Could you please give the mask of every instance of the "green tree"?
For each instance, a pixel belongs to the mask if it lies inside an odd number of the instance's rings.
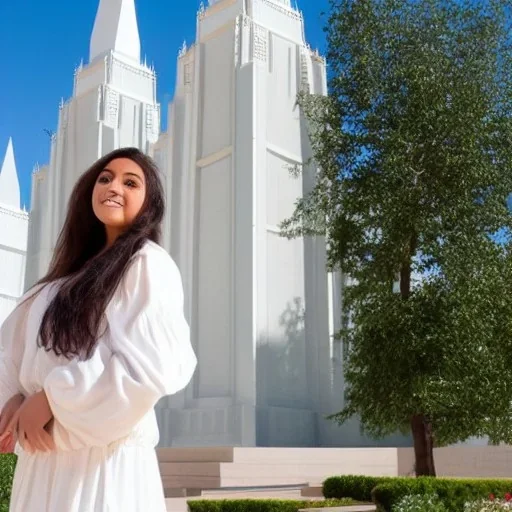
[[[282,224],[283,233],[289,237],[323,234],[327,237],[329,266],[350,276],[350,285],[344,292],[345,306],[353,321],[339,336],[350,348],[346,369],[345,409],[333,416],[340,423],[357,414],[365,431],[376,438],[398,431],[413,434],[417,475],[435,475],[433,447],[479,435],[489,435],[493,441],[511,440],[512,396],[512,282],[510,229],[512,222],[506,201],[512,189],[512,65],[509,35],[511,15],[507,2],[448,0],[332,0],[327,30],[330,96],[324,98],[302,93],[298,100],[309,126],[314,162],[318,168],[316,185],[310,194],[299,201],[293,216]]]

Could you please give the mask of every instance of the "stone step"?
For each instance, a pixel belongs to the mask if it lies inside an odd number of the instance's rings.
[[[360,449],[354,448],[253,448],[231,447],[203,447],[177,448],[161,448],[157,451],[163,484],[169,496],[183,495],[182,489],[217,489],[222,488],[288,485],[304,485],[310,482],[318,483],[333,475],[340,474],[362,474],[378,476],[396,476],[396,454],[393,448],[366,448],[362,457]]]
[[[246,489],[223,489],[203,491],[201,496],[191,497],[175,497],[166,499],[167,512],[188,512],[187,502],[191,500],[198,499],[204,500],[235,499],[287,499],[298,500],[305,499],[300,496],[301,487],[290,487],[288,488],[268,488]],[[318,500],[312,498],[312,503]]]
[[[157,451],[158,460],[165,463],[176,462],[233,462],[234,458],[234,447],[193,447],[191,448],[158,448]]]
[[[395,476],[397,472],[396,450],[392,448],[369,448],[362,451],[357,448],[252,448],[230,447],[196,447],[192,448],[162,448],[157,450],[160,470],[170,512],[187,512],[187,499],[201,499],[214,492],[221,493],[210,499],[236,497],[259,497],[263,498],[276,497],[317,500],[322,499],[321,484],[327,477],[339,474],[362,474],[380,476]],[[284,491],[282,486],[294,486],[295,490]],[[254,491],[256,487],[265,488],[265,491]],[[269,488],[282,488],[270,492]],[[308,488],[301,491],[302,486]]]
[[[318,508],[314,508],[314,502],[311,503],[312,508],[302,509],[298,512],[375,512],[377,508],[373,505],[360,505],[341,507]],[[188,507],[187,502],[192,498],[171,498],[166,500],[167,512],[188,512]],[[261,499],[261,497],[250,495],[246,495],[238,494],[234,495],[226,494],[228,495],[209,497],[202,497],[198,499],[244,499],[248,498],[255,499]],[[264,500],[270,498],[281,499],[300,499],[300,497],[292,495],[285,495],[281,496],[265,496]]]
[[[326,463],[320,464],[301,462],[296,464],[286,460],[281,463],[271,463],[181,462],[160,462],[160,471],[165,488],[185,488],[206,489],[238,487],[249,487],[281,485],[306,485],[310,482],[320,482],[333,475],[340,473],[338,463]]]
[[[301,496],[304,497],[323,497],[323,489],[322,485],[310,485],[301,489]]]
[[[249,494],[256,497],[263,495],[267,496],[296,497],[302,499],[301,493],[303,488],[303,485],[280,485],[271,487],[250,487],[234,488],[212,489],[184,488],[164,488],[165,498],[171,498],[213,496],[236,496]],[[310,496],[314,498],[323,499],[323,496]]]
[[[178,488],[164,488],[164,494],[166,498],[190,497],[197,496],[202,496],[202,489]]]
[[[198,489],[218,489],[226,487],[235,488],[239,487],[276,486],[290,485],[307,486],[307,482],[296,477],[282,475],[263,477],[265,476],[246,476],[240,475],[227,478],[221,478],[213,476],[193,475],[172,475],[168,476],[162,476],[163,485],[165,489],[185,488]]]
[[[278,464],[282,461],[287,464],[305,463],[313,465],[338,464],[343,472],[351,471],[355,474],[381,475],[384,471],[386,475],[396,475],[396,448],[365,448],[363,452],[360,448],[268,448],[262,447],[254,448],[232,447],[203,447],[177,448],[158,448],[157,452],[159,461],[164,463],[179,462],[212,462],[265,463]]]

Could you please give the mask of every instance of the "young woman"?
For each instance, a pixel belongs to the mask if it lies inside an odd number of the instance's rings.
[[[158,429],[153,408],[160,398],[181,390],[190,381],[196,365],[196,358],[190,344],[189,329],[183,313],[183,290],[179,271],[170,257],[158,244],[164,211],[163,193],[155,163],[135,148],[117,150],[99,160],[80,178],[70,198],[68,214],[47,276],[22,298],[21,303],[4,323],[0,332],[0,441],[8,451],[17,440],[16,450],[18,457],[10,508],[14,512],[165,512],[165,504],[155,451],[158,440]]]

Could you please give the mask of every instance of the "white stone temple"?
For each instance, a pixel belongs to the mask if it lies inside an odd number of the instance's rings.
[[[328,298],[325,265],[325,244],[323,240],[286,240],[279,235],[279,223],[293,213],[295,200],[312,185],[310,169],[298,179],[292,177],[289,169],[310,157],[305,125],[295,101],[300,88],[326,94],[325,61],[306,46],[302,15],[291,7],[289,0],[226,0],[210,3],[210,7],[198,13],[196,43],[190,48],[184,47],[179,54],[175,98],[169,109],[169,130],[154,148],[154,156],[166,170],[169,211],[167,245],[183,273],[194,341],[200,364],[193,383],[182,396],[169,399],[162,411],[164,442],[181,445],[202,444],[231,445],[310,445],[318,442],[318,420],[324,401],[322,389],[329,385],[329,354]]]
[[[151,145],[158,140],[160,122],[159,107],[156,101],[156,86],[155,71],[140,63],[140,46],[134,0],[101,0],[93,30],[90,45],[89,65],[75,70],[73,98],[60,106],[57,132],[52,140],[50,164],[35,174],[32,193],[30,234],[29,238],[26,281],[28,286],[32,284],[46,272],[57,237],[63,224],[70,194],[77,178],[98,158],[116,148],[127,146],[136,146],[149,153]]]
[[[9,139],[6,152],[0,170],[0,325],[14,308],[24,289],[28,226],[29,222],[29,215],[21,206],[21,199],[20,188],[16,166],[12,139]]]
[[[312,188],[315,169],[306,167],[300,177],[293,177],[289,169],[307,162],[311,155],[305,121],[295,101],[300,89],[326,95],[326,62],[306,44],[302,14],[287,0],[212,0],[198,11],[196,42],[178,52],[176,94],[168,110],[168,131],[160,134],[160,108],[156,99],[156,71],[142,63],[134,0],[100,0],[90,44],[89,61],[75,72],[73,98],[60,106],[58,127],[52,141],[50,163],[34,173],[26,277],[27,288],[46,272],[76,179],[96,159],[116,148],[133,145],[154,156],[161,167],[168,205],[163,244],[177,262],[183,275],[187,312],[199,365],[193,381],[183,393],[163,400],[158,406],[162,445],[306,446],[381,445],[362,436],[356,421],[340,429],[324,417],[343,408],[342,345],[331,337],[338,325],[341,286],[338,277],[327,275],[325,241],[321,238],[287,240],[279,235],[279,223],[293,213],[295,200]],[[0,273],[0,293],[6,278]],[[388,440],[385,444],[396,445],[398,440]]]

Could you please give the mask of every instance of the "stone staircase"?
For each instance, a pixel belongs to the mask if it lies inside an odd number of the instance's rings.
[[[272,488],[245,488],[234,489],[204,490],[194,496],[180,497],[172,497],[166,499],[167,509],[168,512],[188,512],[187,501],[199,499],[204,500],[233,499],[285,499],[302,500],[306,498],[301,497],[301,486],[296,487]],[[315,501],[323,498],[311,499],[313,507]]]
[[[367,449],[362,457],[361,450],[346,448],[252,448],[227,447],[207,447],[203,448],[163,448],[158,450],[159,463],[167,501],[168,512],[184,512],[188,510],[187,501],[193,499],[206,499],[267,498],[312,500],[312,507],[315,501],[323,499],[321,491],[321,482],[331,475],[341,474],[396,475],[397,469],[396,450],[384,448]],[[375,509],[362,507],[358,511]]]
[[[344,448],[252,448],[230,447],[207,447],[203,448],[162,448],[157,451],[164,488],[169,492],[174,492],[178,489],[196,490],[283,486],[305,486],[312,482],[319,483],[329,476],[340,474],[360,474],[380,476],[390,476],[397,475],[396,450],[389,448],[370,448],[362,452],[358,449]]]
[[[167,512],[189,512],[187,501],[199,499],[204,500],[233,499],[284,499],[303,500],[308,499],[301,496],[301,488],[291,489],[260,488],[262,489],[241,489],[229,491],[204,491],[201,496],[173,498],[166,498]],[[317,511],[322,512],[372,512],[376,510],[375,505],[360,505],[347,507],[315,508],[315,503],[324,498],[310,498],[311,504],[311,508],[303,509],[299,512],[313,512]]]

